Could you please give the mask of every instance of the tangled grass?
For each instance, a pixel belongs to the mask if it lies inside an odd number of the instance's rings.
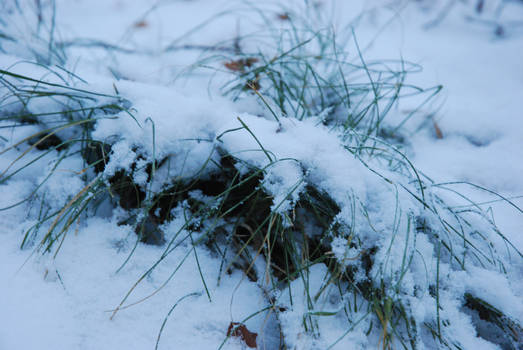
[[[139,110],[113,86],[113,92],[99,92],[60,65],[66,59],[63,52],[49,39],[46,60],[39,50],[31,64],[36,75],[19,74],[16,65],[0,71],[0,126],[26,135],[1,151],[0,157],[14,152],[13,161],[0,173],[0,184],[6,184],[26,169],[47,161],[50,166],[27,199],[0,210],[30,203],[34,223],[21,239],[21,248],[34,247],[42,253],[57,254],[69,231],[85,217],[97,215],[109,206],[121,213],[121,224],[132,226],[137,238],[135,248],[140,242],[162,246],[163,251],[158,261],[143,274],[112,313],[133,305],[127,302],[134,289],[183,242],[206,247],[221,259],[218,281],[233,269],[240,269],[250,281],[257,283],[267,297],[268,310],[274,312],[281,326],[281,349],[296,347],[296,328],[311,338],[308,346],[326,346],[319,341],[327,318],[344,325],[346,330],[328,349],[357,331],[384,349],[396,348],[415,349],[431,346],[462,350],[478,335],[507,349],[517,349],[522,340],[522,327],[508,310],[500,310],[470,285],[456,287],[457,280],[471,274],[506,276],[509,266],[523,255],[504,237],[483,207],[458,192],[461,185],[484,191],[488,190],[469,183],[436,183],[416,169],[404,152],[409,148],[401,129],[441,90],[441,85],[426,89],[406,84],[408,75],[421,71],[419,66],[402,60],[367,62],[352,28],[338,35],[328,28],[315,28],[314,23],[286,10],[286,31],[268,30],[269,34],[238,37],[204,50],[200,61],[183,74],[187,76],[202,68],[227,79],[221,91],[233,101],[256,98],[264,110],[265,122],[275,124],[277,134],[287,138],[289,128],[313,120],[319,133],[329,134],[339,148],[326,149],[344,152],[343,159],[352,159],[377,188],[365,197],[348,178],[340,189],[326,185],[336,174],[330,169],[317,169],[305,158],[279,156],[279,150],[266,147],[267,136],[248,124],[253,122],[239,117],[237,127],[213,134],[212,139],[191,141],[209,143],[211,151],[199,170],[189,177],[170,176],[160,179],[156,174],[170,170],[171,155],[156,155],[154,115],[144,121],[152,123],[152,153],[141,149],[139,143],[132,145],[135,155],[128,167],[108,170],[121,134],[111,139],[97,139],[92,134],[98,122],[110,118],[135,118],[137,128],[144,128]],[[62,175],[55,172],[59,164],[72,164],[80,185],[57,204],[45,184]],[[386,122],[400,100],[418,97],[418,107],[394,124]],[[300,170],[296,180],[274,191],[274,177],[288,170],[288,163]],[[237,148],[231,140],[243,133],[254,142],[256,149]],[[184,222],[175,233],[165,235],[165,224],[181,216]],[[473,328],[462,333],[453,331],[460,319],[472,319]],[[452,196],[460,196],[471,205],[464,207],[453,206]],[[421,318],[415,311],[420,304],[432,306]],[[523,211],[508,199],[493,193],[518,211]],[[18,39],[3,33],[0,40],[14,42]],[[259,40],[259,45],[241,46],[240,42]],[[248,155],[254,151],[263,155],[264,162]],[[500,241],[506,245],[508,254],[497,250]],[[174,277],[183,259],[159,290]],[[207,294],[207,283],[199,270]],[[291,321],[296,312],[300,322]],[[135,253],[133,248],[124,263]]]

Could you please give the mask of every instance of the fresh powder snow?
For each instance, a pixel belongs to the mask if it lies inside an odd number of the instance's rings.
[[[263,2],[209,0],[173,1],[87,0],[25,1],[7,0],[0,4],[0,233],[0,349],[251,349],[244,333],[227,331],[237,321],[256,334],[257,349],[353,349],[404,348],[516,349],[523,344],[523,161],[523,4],[519,1],[357,1],[332,0]],[[315,240],[327,258],[303,263],[294,275],[261,255],[269,235],[259,240],[247,216],[236,223],[229,216],[237,207],[218,217],[199,215],[195,207],[219,214],[221,194],[194,189],[171,207],[155,206],[155,194],[172,189],[174,183],[222,182],[223,169],[257,181],[252,190],[268,198],[269,229],[293,232],[297,244]],[[285,89],[261,78],[265,68],[284,71],[269,78],[302,87],[302,95],[278,97]],[[330,220],[327,229],[300,204],[307,195],[318,201]],[[500,335],[472,304],[500,314],[501,329],[514,335]],[[226,233],[240,228],[251,235],[244,247],[230,241]],[[93,149],[101,150],[95,165],[88,166],[87,137],[98,141]],[[354,86],[352,102],[327,104],[348,86]],[[162,232],[148,243],[138,241],[138,226]],[[344,118],[362,113],[364,103],[371,105],[361,122],[350,124]],[[351,283],[372,292],[340,293]],[[242,267],[236,257],[261,256]],[[114,183],[124,180],[133,184],[119,191]],[[352,273],[351,281],[341,280],[342,268]],[[293,73],[302,69],[307,79],[300,82]],[[225,233],[212,242],[207,235],[214,231]],[[334,82],[318,94],[326,76]],[[228,169],[223,159],[235,159]],[[248,216],[264,214],[257,209]]]

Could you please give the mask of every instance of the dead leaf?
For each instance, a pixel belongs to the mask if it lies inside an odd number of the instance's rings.
[[[440,128],[436,122],[434,122],[433,125],[435,133],[437,139],[443,139],[443,134]]]
[[[232,71],[238,71],[242,72],[244,71],[246,67],[251,67],[254,63],[258,62],[258,59],[254,57],[250,57],[248,58],[244,58],[227,62],[224,63],[224,66],[228,69]]]
[[[245,325],[237,322],[231,322],[228,328],[227,332],[227,336],[240,337],[238,338],[242,339],[249,348],[257,348],[257,344],[256,339],[257,337],[257,333],[250,332]]]
[[[139,21],[135,23],[134,22],[134,27],[137,28],[143,28],[148,27],[148,23],[144,20],[140,20],[142,21]]]
[[[289,20],[289,14],[287,13],[281,13],[277,15],[278,18],[283,21],[288,20]]]

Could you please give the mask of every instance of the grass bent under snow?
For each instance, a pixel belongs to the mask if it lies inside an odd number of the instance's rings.
[[[211,291],[236,270],[243,271],[245,282],[257,285],[267,305],[253,313],[271,314],[277,325],[281,349],[327,349],[340,347],[427,348],[517,348],[521,345],[523,304],[511,290],[509,272],[521,264],[521,253],[501,234],[488,212],[458,192],[461,185],[489,191],[469,183],[436,183],[417,170],[407,156],[409,145],[401,129],[442,87],[424,89],[406,84],[407,76],[420,68],[405,61],[366,62],[352,29],[343,33],[344,46],[328,28],[319,30],[303,19],[288,20],[288,31],[262,36],[258,46],[252,44],[256,37],[235,38],[219,45],[231,50],[208,50],[184,77],[211,71],[213,79],[224,81],[220,96],[182,92],[175,89],[130,81],[96,78],[96,84],[89,84],[56,63],[50,41],[48,63],[37,57],[37,62],[22,62],[8,55],[1,56],[0,86],[2,165],[0,184],[5,190],[19,178],[32,180],[31,193],[1,211],[24,205],[31,225],[25,230],[20,246],[57,256],[65,240],[89,217],[103,217],[131,233],[118,244],[133,242],[120,269],[132,260],[140,242],[160,246],[158,260],[143,273],[112,312],[112,316],[155,295],[171,281],[189,256],[194,256],[201,288],[176,302],[160,326],[156,347],[173,309],[186,298],[202,294],[215,304]],[[150,294],[136,301],[132,293],[177,251],[182,252],[167,278]],[[417,107],[392,124],[385,117],[396,112],[399,100],[417,98]],[[248,347],[250,338],[240,319],[235,329],[223,332],[224,345],[230,337],[241,337]],[[201,266],[199,256],[204,249],[216,266]],[[213,268],[216,278],[209,282],[202,270]],[[499,198],[522,213],[508,198]],[[459,207],[457,199],[468,201],[469,206]],[[500,287],[494,290],[488,286],[493,281]],[[2,40],[16,40],[5,35]]]

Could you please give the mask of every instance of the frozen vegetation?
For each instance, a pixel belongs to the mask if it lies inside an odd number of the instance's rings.
[[[0,2],[0,337],[0,350],[25,349],[378,349],[519,349],[523,348],[523,10],[522,1],[335,1],[109,0],[5,0]]]

